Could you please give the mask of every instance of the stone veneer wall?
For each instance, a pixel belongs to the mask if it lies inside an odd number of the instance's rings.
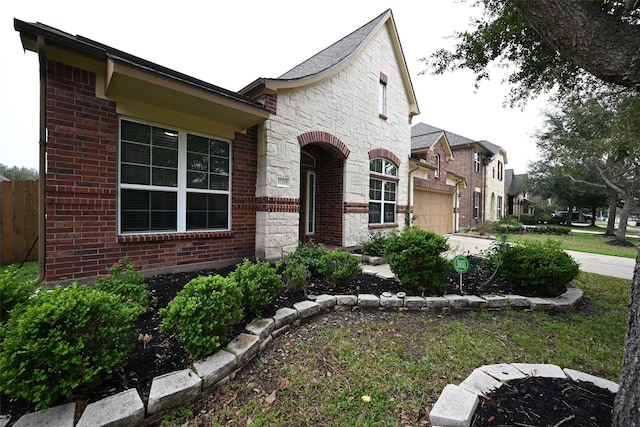
[[[369,199],[369,151],[382,148],[387,149],[400,159],[397,201],[397,210],[403,212],[408,202],[408,158],[410,151],[409,103],[389,34],[385,26],[345,68],[328,79],[313,85],[288,92],[279,92],[277,96],[277,112],[265,123],[258,151],[258,171],[257,194],[259,198],[282,198],[300,206],[300,145],[297,137],[308,132],[320,131],[328,133],[345,145],[349,153],[343,168],[343,210],[334,213],[342,216],[342,246],[354,246],[369,238],[368,211],[364,209]],[[256,256],[267,258],[278,258],[294,250],[299,239],[299,213],[291,211],[275,213],[257,210]],[[378,89],[381,72],[387,76],[387,119],[381,118],[378,113]],[[398,213],[398,226],[404,225],[404,213]]]

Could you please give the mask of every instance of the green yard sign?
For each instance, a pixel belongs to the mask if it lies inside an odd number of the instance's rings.
[[[467,273],[470,269],[470,263],[469,259],[465,256],[461,255],[456,255],[453,260],[453,266],[454,270],[460,273],[460,293],[463,293],[463,273]]]
[[[470,269],[470,263],[469,259],[465,256],[461,255],[456,255],[453,260],[453,264],[454,270],[462,274],[467,273]]]

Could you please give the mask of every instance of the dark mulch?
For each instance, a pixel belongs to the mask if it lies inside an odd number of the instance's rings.
[[[510,381],[496,390],[481,401],[472,423],[472,427],[520,426],[604,427],[611,425],[611,416],[615,395],[608,390],[598,387],[591,383],[554,378],[532,377]],[[551,400],[548,396],[555,396]]]
[[[191,279],[201,275],[218,274],[227,275],[233,268],[156,275],[145,280],[155,302],[149,311],[138,319],[137,326],[140,332],[136,346],[130,355],[126,366],[105,377],[103,382],[90,389],[80,391],[69,400],[77,402],[77,413],[80,414],[88,404],[127,389],[136,388],[145,403],[148,397],[153,378],[166,373],[190,367],[193,361],[175,337],[163,333],[158,329],[161,319],[158,314],[159,309],[166,306],[179,290]],[[523,295],[523,290],[515,287],[500,278],[494,278],[489,285],[485,283],[488,277],[479,269],[479,259],[471,256],[471,270],[463,276],[462,293],[460,289],[460,275],[452,270],[446,280],[447,284],[446,293],[453,294],[484,295],[516,294]],[[404,292],[408,295],[428,295],[407,288],[397,280],[383,279],[368,275],[360,275],[339,288],[332,287],[321,278],[315,279],[308,289],[308,294],[369,294],[380,295],[384,292]],[[9,414],[14,422],[23,414],[34,410],[34,406],[25,401],[12,399],[0,392],[0,405],[2,414]],[[265,312],[265,316],[273,315],[279,308],[288,307],[307,298],[304,292],[283,292]],[[246,321],[236,326],[234,336],[243,331]],[[557,296],[567,289],[562,286],[551,295],[544,296]]]

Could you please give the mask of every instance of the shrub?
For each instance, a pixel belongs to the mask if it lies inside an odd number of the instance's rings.
[[[164,332],[178,334],[178,338],[188,352],[195,358],[209,355],[229,341],[233,325],[243,319],[242,290],[234,280],[217,275],[215,276],[201,276],[191,280],[185,286],[166,307],[160,310],[160,314],[163,318],[159,329]]]
[[[123,366],[136,341],[135,324],[136,313],[131,307],[121,303],[119,297],[88,287],[73,284],[67,288],[59,287],[49,292],[40,292],[18,313],[12,314],[4,330],[4,339],[0,356],[0,386],[3,392],[10,396],[29,400],[40,409],[50,406],[58,400],[68,398],[78,387],[90,385],[99,380],[116,368]]]
[[[329,251],[325,247],[310,240],[305,243],[300,243],[294,252],[289,256],[289,260],[297,261],[305,265],[312,276],[318,276],[322,274],[322,271],[320,267],[320,258]]]
[[[262,314],[262,310],[272,302],[282,289],[283,285],[282,277],[276,271],[279,265],[274,268],[267,262],[263,262],[257,261],[253,263],[246,258],[241,265],[240,263],[230,276],[240,287],[243,293],[243,304],[246,313],[254,316],[258,316]]]
[[[523,232],[524,228],[523,224],[518,221],[515,217],[511,216],[507,216],[502,218],[498,223],[494,223],[494,229],[497,233],[504,234],[510,234]]]
[[[384,251],[387,240],[386,234],[380,232],[370,233],[370,240],[366,241],[362,244],[362,251],[363,255],[373,256],[380,257],[384,256]]]
[[[394,274],[406,285],[415,289],[423,289],[430,293],[441,293],[446,286],[443,280],[450,270],[449,262],[441,254],[450,248],[445,238],[437,234],[414,227],[407,227],[399,234],[395,229],[389,236],[385,249],[385,258]]]
[[[545,234],[562,235],[566,235],[570,234],[571,228],[569,227],[559,226],[539,225],[534,227],[527,227],[526,232],[529,233]]]
[[[299,259],[292,259],[287,262],[284,274],[284,280],[286,283],[287,289],[294,291],[305,290],[311,277],[309,270]]]
[[[519,220],[522,224],[527,225],[534,225],[537,223],[535,217],[531,214],[523,213],[521,214],[520,215]]]
[[[97,276],[95,287],[100,290],[120,296],[125,303],[132,304],[140,314],[147,311],[149,303],[149,294],[147,286],[143,284],[144,276],[139,273],[129,258],[125,258],[113,266],[109,270],[109,276]]]
[[[537,289],[542,293],[552,292],[560,286],[572,281],[579,274],[579,265],[573,258],[561,249],[559,241],[548,240],[544,242],[527,242],[523,245],[508,246],[507,250],[502,255],[502,264],[499,270],[499,274],[515,285],[531,289]]]
[[[334,250],[323,255],[320,260],[320,265],[324,275],[329,282],[335,285],[342,285],[349,279],[360,275],[362,271],[358,258],[352,254],[343,250]]]
[[[0,324],[7,321],[10,313],[13,309],[28,302],[37,290],[37,284],[20,276],[19,271],[16,265],[11,265],[0,271]]]

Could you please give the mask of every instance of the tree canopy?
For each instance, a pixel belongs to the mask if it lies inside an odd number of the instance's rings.
[[[510,72],[506,81],[512,85],[508,101],[511,106],[525,104],[528,100],[541,94],[555,91],[560,99],[594,91],[610,83],[629,88],[640,88],[640,59],[637,54],[640,47],[640,10],[627,11],[622,0],[570,1],[542,1],[472,0],[472,6],[484,8],[481,17],[473,21],[470,30],[454,32],[453,37],[458,41],[453,50],[439,49],[424,59],[428,70],[437,74],[460,69],[470,69],[476,76],[476,85],[489,78],[492,65],[506,67]],[[598,52],[604,58],[600,61],[625,70],[616,72],[609,70],[605,76],[594,77],[594,67],[570,57],[557,46],[566,42],[576,48],[575,37],[601,40],[605,34],[608,38],[601,43],[606,47],[611,38],[617,38],[621,53],[615,57],[623,64],[612,64],[611,51]],[[542,16],[552,22],[553,30],[564,29],[561,36],[551,37],[530,23],[531,16]],[[594,60],[596,54],[590,50],[597,42],[587,44],[583,50]],[[604,24],[586,24],[602,21],[593,19],[593,15],[604,16]],[[552,44],[548,39],[560,40]]]
[[[18,167],[16,166],[10,167],[0,163],[0,175],[1,175],[12,181],[34,180],[38,180],[38,170],[24,167]]]

